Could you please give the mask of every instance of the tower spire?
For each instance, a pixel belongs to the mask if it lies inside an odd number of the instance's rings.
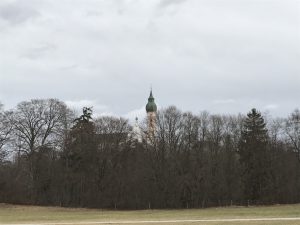
[[[153,99],[152,88],[152,83],[150,86],[150,97],[152,97]]]
[[[156,112],[157,110],[157,105],[156,105],[154,100],[155,100],[153,96],[153,93],[151,88],[149,98],[148,97],[148,102],[146,106],[146,109],[147,113],[152,112]]]
[[[152,89],[152,85],[151,84],[150,94],[148,100],[148,102],[146,106],[147,117],[148,125],[148,138],[152,141],[153,141],[156,128],[156,118],[157,106],[154,100]]]

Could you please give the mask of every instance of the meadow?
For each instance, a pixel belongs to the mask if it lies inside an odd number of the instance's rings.
[[[205,225],[203,224],[216,225],[227,225],[231,224],[236,225],[266,225],[270,224],[279,225],[291,225],[300,224],[300,205],[282,205],[258,207],[232,207],[218,208],[196,209],[168,210],[133,210],[129,211],[109,210],[94,209],[74,208],[48,207],[12,205],[6,204],[0,204],[0,224],[20,224],[35,225],[39,224],[46,225],[62,224],[60,225],[85,224],[144,224],[167,225],[176,224],[181,225],[194,224]]]

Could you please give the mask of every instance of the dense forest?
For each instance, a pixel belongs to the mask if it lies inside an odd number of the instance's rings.
[[[252,109],[244,115],[216,115],[203,111],[196,115],[190,112],[183,112],[174,106],[159,110],[157,114],[155,137],[151,140],[146,138],[141,142],[131,135],[132,126],[126,119],[105,116],[101,117],[93,117],[91,108],[84,108],[81,116],[77,115],[61,101],[54,99],[36,99],[19,103],[12,111],[5,111],[2,105],[0,112],[0,202],[26,204],[48,205],[70,207],[85,207],[131,209],[162,208],[196,208],[213,206],[300,203],[300,110],[295,110],[286,118],[275,118],[264,116],[257,109]],[[147,132],[146,120],[140,123],[142,134]]]

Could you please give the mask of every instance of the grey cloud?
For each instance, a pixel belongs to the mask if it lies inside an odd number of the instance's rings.
[[[12,3],[11,3],[0,6],[0,18],[4,20],[9,22],[11,24],[17,24],[22,23],[32,18],[34,18],[40,15],[39,12],[32,8],[30,8],[30,4],[27,5],[27,4],[21,1],[17,1]]]
[[[159,4],[159,7],[166,8],[164,7],[168,7],[172,5],[180,4],[186,1],[187,0],[161,0]]]
[[[236,100],[234,99],[216,99],[218,100],[214,100],[213,103],[216,104],[232,104],[236,103]]]
[[[86,13],[87,16],[90,17],[98,17],[103,15],[104,14],[100,11],[94,10],[88,10]]]
[[[59,70],[63,70],[61,71],[67,70],[71,70],[75,69],[79,67],[79,65],[75,64],[71,64],[73,65],[68,65],[60,67],[59,66]]]
[[[105,105],[109,108],[105,110],[95,106],[99,113],[108,112],[118,115],[134,116],[143,112],[142,105],[146,104],[151,82],[157,104],[163,107],[173,104],[184,110],[190,110],[197,113],[201,110],[207,110],[213,113],[229,113],[246,112],[253,107],[263,110],[268,109],[275,115],[286,115],[299,105],[300,68],[298,63],[300,54],[299,33],[300,24],[296,1],[244,0],[243,2],[236,0],[221,1],[217,0],[160,1],[128,0],[124,1],[70,0],[23,0],[18,2],[26,2],[27,9],[38,10],[41,14],[38,20],[27,19],[26,23],[14,27],[13,32],[7,29],[0,33],[0,101],[10,107],[22,100],[39,97],[53,97],[68,101],[93,100],[95,105]],[[123,11],[122,17],[118,13],[119,9]]]
[[[29,49],[25,54],[21,55],[21,57],[23,57],[28,58],[33,60],[38,59],[42,57],[48,53],[50,51],[52,51],[56,49],[57,47],[55,45],[49,44],[44,44],[37,47]]]

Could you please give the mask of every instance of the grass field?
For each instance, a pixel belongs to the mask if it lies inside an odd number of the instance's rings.
[[[259,207],[236,207],[220,208],[198,209],[176,210],[151,210],[129,211],[118,211],[87,209],[76,209],[53,207],[19,206],[14,205],[0,204],[0,224],[60,224],[68,225],[75,224],[144,224],[167,225],[175,224],[179,225],[196,224],[202,225],[206,224],[213,225],[267,225],[271,224],[278,225],[291,225],[300,224],[300,205],[290,205]],[[279,220],[275,219],[271,221],[247,221],[244,219],[263,219],[266,218],[291,218],[288,220]],[[208,221],[191,221],[193,220],[210,220]],[[217,221],[210,221],[212,220],[219,220]]]

